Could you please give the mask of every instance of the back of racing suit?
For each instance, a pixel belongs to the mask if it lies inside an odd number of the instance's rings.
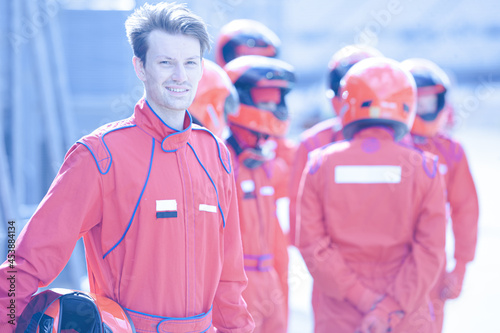
[[[351,333],[358,329],[364,315],[371,309],[362,305],[365,295],[378,294],[385,296],[384,300],[394,307],[392,313],[405,312],[404,318],[391,332],[432,332],[432,314],[429,308],[429,293],[444,262],[445,224],[445,197],[443,180],[437,169],[435,158],[415,149],[395,142],[390,132],[383,128],[373,127],[362,130],[351,140],[331,144],[313,152],[303,174],[299,195],[298,217],[301,223],[299,248],[314,280],[313,295],[313,306],[315,318],[315,332],[328,332]]]

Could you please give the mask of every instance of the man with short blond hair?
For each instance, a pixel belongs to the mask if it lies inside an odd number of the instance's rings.
[[[217,330],[221,332],[252,332],[254,324],[241,295],[247,284],[244,268],[235,183],[228,150],[222,142],[205,129],[193,124],[187,109],[193,101],[202,72],[202,55],[209,47],[209,37],[204,22],[182,5],[160,3],[156,5],[144,5],[133,13],[126,22],[127,34],[134,51],[133,63],[137,76],[145,85],[144,97],[138,101],[130,118],[105,125],[79,140],[69,151],[61,168],[47,194],[16,242],[17,277],[16,303],[19,315],[38,287],[48,285],[64,267],[78,238],[84,237],[90,287],[91,292],[111,298],[125,308],[138,332],[204,332]],[[14,331],[14,326],[6,322],[7,298],[7,262],[0,267],[0,332]]]

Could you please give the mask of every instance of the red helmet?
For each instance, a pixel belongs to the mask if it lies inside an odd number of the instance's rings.
[[[416,86],[412,75],[402,67],[400,63],[391,59],[380,57],[375,57],[361,60],[349,70],[341,81],[340,94],[342,101],[340,116],[344,125],[343,132],[346,139],[350,139],[359,129],[374,125],[383,125],[392,127],[395,132],[395,138],[400,139],[407,133],[413,122],[416,110]]]
[[[21,315],[15,332],[34,333],[56,333],[65,332],[88,333],[129,333],[136,332],[132,321],[125,310],[117,303],[106,297],[84,292],[65,289],[50,289],[37,294],[30,301]]]
[[[430,60],[418,58],[413,58],[402,61],[402,64],[414,77],[417,87],[417,115],[410,133],[422,136],[433,136],[445,125],[447,113],[443,111],[446,104],[446,94],[450,86],[450,82],[449,78],[446,74],[440,67]]]
[[[358,44],[352,44],[344,47],[335,53],[332,56],[328,64],[328,86],[327,97],[331,99],[333,109],[337,116],[339,115],[341,100],[339,94],[340,81],[351,67],[356,63],[364,59],[372,57],[381,57],[383,56],[381,52],[374,48],[366,45]]]
[[[260,56],[242,56],[229,62],[224,68],[237,90],[239,95],[240,103],[240,108],[238,113],[228,115],[228,123],[239,126],[261,133],[274,136],[284,136],[288,130],[289,122],[289,117],[287,108],[285,102],[285,96],[291,89],[295,81],[294,67],[285,62],[277,59]],[[271,109],[261,107],[257,99],[273,101],[275,107]]]
[[[193,117],[193,121],[198,124],[207,128],[220,138],[226,125],[227,115],[238,111],[239,105],[238,95],[235,88],[227,74],[222,68],[210,60],[204,59],[204,65],[203,74],[201,79],[193,102],[189,108],[189,111]]]
[[[217,64],[223,67],[232,60],[243,55],[259,55],[269,57],[277,57],[281,42],[277,35],[265,25],[257,21],[246,19],[238,19],[230,22],[222,27],[216,43],[215,59]]]

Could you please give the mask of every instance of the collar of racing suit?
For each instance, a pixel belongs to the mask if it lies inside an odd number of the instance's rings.
[[[385,126],[372,126],[361,129],[353,135],[353,139],[369,139],[374,137],[378,139],[395,140],[394,136],[394,132],[392,129]]]
[[[173,152],[186,144],[191,133],[192,127],[192,118],[188,111],[186,110],[184,122],[184,129],[180,131],[173,128],[166,124],[150,106],[147,101],[143,98],[135,105],[134,114],[135,121],[139,127],[155,138],[159,142],[161,142],[162,150],[166,152]]]

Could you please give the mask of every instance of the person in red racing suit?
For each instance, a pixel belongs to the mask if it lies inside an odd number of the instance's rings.
[[[63,164],[48,192],[17,240],[15,252],[15,295],[8,296],[8,278],[12,270],[6,261],[0,268],[0,332],[14,332],[15,320],[11,324],[7,306],[13,302],[19,316],[37,288],[48,285],[65,266],[78,239],[83,236],[91,292],[110,298],[126,309],[138,332],[204,332],[217,330],[221,332],[253,332],[254,324],[242,296],[247,280],[243,266],[243,256],[233,167],[225,144],[207,130],[192,124],[191,116],[186,110],[193,100],[202,72],[202,55],[209,45],[205,23],[182,5],[160,3],[140,7],[127,19],[126,26],[134,51],[134,67],[145,88],[145,98],[138,102],[130,118],[103,126],[80,140],[68,151]]]
[[[298,240],[295,236],[299,233],[300,226],[296,222],[297,193],[302,173],[307,161],[308,154],[315,149],[336,141],[342,140],[342,125],[340,119],[340,104],[341,100],[339,94],[340,81],[346,73],[354,64],[363,59],[376,56],[383,56],[378,50],[365,45],[357,45],[356,44],[346,46],[334,53],[328,64],[328,85],[327,96],[330,98],[335,117],[327,119],[304,131],[300,136],[300,140],[292,161],[290,174],[289,189],[289,219],[290,223],[289,236],[290,242],[293,246],[298,244]]]
[[[249,55],[257,55],[272,58],[278,58],[281,51],[281,41],[277,34],[262,23],[258,21],[249,19],[235,19],[226,24],[221,28],[215,44],[215,59],[216,63],[223,67],[230,61],[242,56]],[[268,138],[266,145],[273,150],[277,159],[282,159],[283,161],[278,163],[286,163],[289,171],[293,163],[297,145],[292,139],[286,137],[286,132]],[[289,197],[288,189],[288,185],[285,181],[282,188],[276,189],[279,198]],[[285,238],[283,241],[288,242]]]
[[[479,207],[477,194],[473,178],[471,174],[465,152],[460,143],[443,133],[448,120],[449,114],[446,97],[450,84],[450,80],[444,71],[436,64],[427,59],[413,58],[401,62],[413,75],[417,84],[418,97],[417,101],[417,115],[411,130],[414,145],[420,149],[437,155],[439,159],[439,171],[444,175],[447,191],[447,199],[454,239],[454,252],[455,266],[451,272],[447,272],[445,264],[431,295],[436,318],[435,323],[435,329],[437,333],[442,332],[445,300],[459,298],[466,271],[466,265],[474,259],[478,232]]]
[[[330,144],[312,152],[302,178],[299,193],[298,217],[301,223],[299,248],[314,280],[313,293],[313,305],[315,320],[315,332],[361,333],[396,332],[414,333],[419,332],[432,332],[432,314],[429,308],[429,293],[444,262],[445,224],[445,197],[443,180],[437,169],[436,158],[399,142],[411,126],[415,113],[416,87],[410,73],[394,60],[376,57],[359,61],[347,72],[340,86],[346,111],[342,117],[344,141]]]
[[[276,211],[277,207],[276,200],[280,197],[278,190],[286,185],[287,165],[280,159],[274,158],[271,149],[267,150],[266,144],[269,137],[283,134],[287,129],[289,120],[284,97],[291,88],[295,80],[293,68],[285,62],[275,59],[258,56],[243,56],[229,62],[224,68],[237,89],[241,102],[239,112],[228,115],[230,135],[226,142],[231,151],[235,171],[244,255],[245,269],[249,281],[247,289],[242,294],[255,321],[255,332],[287,332],[288,294],[288,283],[287,279],[288,263],[287,243],[281,230]]]

